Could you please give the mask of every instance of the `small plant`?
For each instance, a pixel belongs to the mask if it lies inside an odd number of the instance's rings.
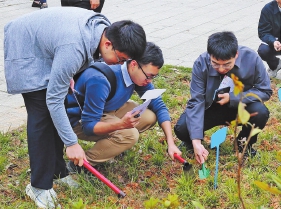
[[[168,194],[168,197],[160,200],[161,199],[151,197],[150,199],[144,202],[144,205],[146,209],[158,209],[162,208],[175,209],[179,207],[180,205],[178,198],[178,195],[174,194],[175,195]]]

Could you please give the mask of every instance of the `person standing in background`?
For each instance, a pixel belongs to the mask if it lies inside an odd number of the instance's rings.
[[[258,35],[262,42],[259,47],[258,52],[263,61],[267,62],[269,68],[267,71],[270,77],[273,78],[281,79],[277,77],[277,73],[281,68],[281,60],[276,56],[281,54],[281,45],[280,41],[281,35],[281,0],[273,0],[265,5],[262,10],[260,16],[258,27]]]
[[[41,0],[39,1],[33,1],[32,6],[33,7],[40,7],[40,9],[48,8],[48,6],[46,0]]]
[[[78,7],[90,10],[92,10],[99,13],[101,12],[103,7],[104,3],[105,0],[61,0],[61,6],[71,6]]]

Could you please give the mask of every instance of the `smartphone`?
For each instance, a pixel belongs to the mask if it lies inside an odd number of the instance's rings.
[[[215,101],[219,101],[220,99],[218,96],[218,94],[229,93],[230,89],[230,87],[224,87],[226,88],[218,89],[217,89],[215,93],[214,98]]]

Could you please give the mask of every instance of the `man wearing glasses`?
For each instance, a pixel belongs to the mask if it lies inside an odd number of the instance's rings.
[[[68,174],[63,156],[65,145],[67,157],[75,163],[81,166],[86,158],[85,154],[78,142],[77,136],[73,131],[67,116],[64,103],[73,76],[88,67],[90,63],[98,60],[100,55],[107,64],[116,64],[130,58],[136,59],[142,56],[146,46],[146,34],[141,26],[129,20],[119,21],[111,24],[105,16],[88,10],[72,7],[57,7],[27,14],[7,24],[4,29],[5,40],[4,45],[5,71],[8,92],[12,94],[22,94],[27,111],[28,118],[27,123],[28,147],[31,171],[31,184],[27,185],[26,192],[39,208],[55,208],[57,198],[56,193],[53,189],[53,182],[64,182],[71,186],[72,179]]]
[[[231,73],[237,76],[244,85],[243,95],[250,93],[256,94],[263,101],[268,101],[272,93],[270,85],[270,80],[263,63],[261,59],[256,52],[244,46],[239,46],[235,35],[231,32],[219,32],[211,35],[208,40],[207,48],[207,52],[200,55],[193,65],[192,76],[190,88],[191,97],[187,103],[185,111],[183,112],[174,128],[176,136],[184,143],[180,144],[188,150],[194,151],[195,157],[200,164],[204,163],[208,156],[209,152],[201,143],[204,137],[204,131],[208,130],[219,125],[227,125],[236,118],[239,100],[241,95],[234,96],[231,88],[230,92],[226,92],[218,95],[218,99],[214,100],[214,93],[219,88],[222,81],[225,86],[233,87],[233,82],[230,77]],[[251,117],[249,122],[259,128],[263,129],[269,117],[269,112],[264,104],[254,97],[246,97],[242,102],[246,104],[246,110],[250,113],[258,113]],[[247,139],[249,135],[251,126],[243,126],[241,131],[238,136],[239,152],[242,152],[243,146],[242,140]],[[257,134],[251,138],[247,150],[248,155],[254,156],[257,152],[251,147],[257,140]]]
[[[181,154],[180,150],[175,145],[168,110],[161,97],[152,100],[148,107],[140,117],[135,117],[139,112],[131,112],[138,104],[129,99],[135,90],[140,97],[148,90],[155,89],[151,81],[157,77],[158,73],[164,62],[161,49],[153,43],[148,42],[144,54],[138,61],[134,60],[130,60],[121,65],[113,65],[109,66],[116,76],[116,91],[114,96],[108,101],[106,101],[109,95],[111,86],[106,77],[100,72],[90,68],[85,70],[76,81],[75,88],[79,93],[80,96],[75,99],[73,94],[68,94],[68,100],[69,108],[67,108],[68,115],[72,126],[79,139],[96,142],[93,147],[85,152],[87,159],[93,166],[106,161],[116,156],[129,149],[138,141],[139,133],[144,131],[150,128],[158,121],[165,134],[168,146],[168,152],[171,158],[173,158],[174,153]],[[71,172],[77,170],[73,163],[69,161],[68,167]],[[80,104],[84,104],[81,108],[77,105],[77,99]],[[118,56],[116,53],[117,59],[122,60]]]

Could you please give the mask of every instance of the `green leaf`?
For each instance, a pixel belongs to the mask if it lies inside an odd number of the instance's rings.
[[[242,124],[246,124],[249,120],[250,118],[250,114],[248,112],[245,108],[246,104],[242,103],[243,102],[239,102],[238,107],[238,115],[240,120]]]
[[[254,97],[260,101],[261,103],[262,101],[259,96],[253,93],[246,93],[248,94],[244,95],[244,97],[250,97],[250,96]]]
[[[168,201],[172,202],[171,203],[171,208],[177,208],[180,204],[178,199],[178,195],[175,194],[171,195],[173,194],[168,194]]]
[[[278,177],[274,175],[271,175],[271,177],[276,184],[278,188],[279,187],[281,190],[281,179]]]
[[[86,207],[87,202],[84,204],[82,199],[80,198],[78,202],[73,202],[72,207],[70,208],[75,209],[85,209]]]
[[[197,209],[206,209],[201,205],[202,204],[196,201],[192,201],[192,203],[196,208]]]
[[[274,187],[271,187],[267,184],[263,182],[258,181],[254,181],[255,184],[260,188],[273,194],[281,194],[281,193],[280,189],[279,191],[278,188]]]
[[[281,151],[278,151],[277,154],[276,159],[281,162]]]
[[[251,137],[261,132],[263,130],[256,128],[254,128],[251,132],[250,138]]]
[[[157,204],[161,201],[159,199],[151,197],[150,199],[144,202],[144,205],[146,209],[152,209],[156,208]]]

